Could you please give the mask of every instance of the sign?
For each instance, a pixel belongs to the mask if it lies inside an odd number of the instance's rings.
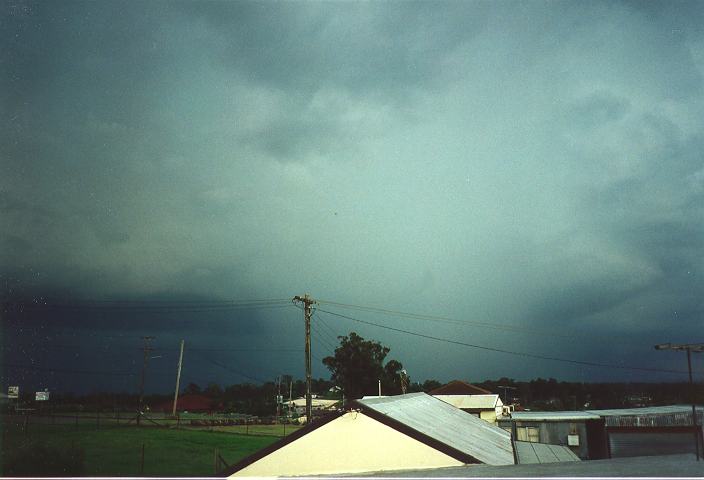
[[[281,395],[277,395],[277,403],[283,403],[283,396]]]
[[[579,439],[579,435],[570,434],[567,438],[568,440],[568,446],[575,446],[575,447],[580,445]]]
[[[35,400],[38,401],[48,401],[49,399],[49,392],[47,391],[40,391],[35,393]]]
[[[8,398],[13,398],[15,399],[19,398],[19,386],[9,386],[8,389]]]

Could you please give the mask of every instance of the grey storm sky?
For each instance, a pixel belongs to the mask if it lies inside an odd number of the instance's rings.
[[[308,292],[316,298],[519,328],[512,331],[376,315],[338,308],[334,311],[371,322],[484,346],[587,361],[681,369],[681,356],[652,350],[653,343],[703,341],[704,294],[704,3],[698,2],[28,2],[3,2],[0,20],[0,223],[0,267],[5,295],[56,295],[76,299],[187,297],[215,299],[284,298]],[[596,368],[512,356],[441,343],[324,315],[329,337],[354,331],[387,344],[415,380],[555,377],[567,380],[684,380],[683,376]],[[261,311],[247,318],[249,344],[303,345],[299,310]],[[209,323],[194,314],[180,332],[162,325],[162,338],[198,337],[201,344],[242,346],[242,338],[221,318]],[[302,354],[242,368],[268,378],[283,368],[302,375]],[[102,330],[148,332],[149,318],[136,325],[106,318]],[[61,333],[87,335],[93,325],[66,322]],[[330,352],[322,342],[314,346],[321,357]],[[314,374],[327,376],[318,361]]]

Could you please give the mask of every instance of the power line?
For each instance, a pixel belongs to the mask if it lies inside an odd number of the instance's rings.
[[[591,362],[569,359],[558,357],[553,357],[513,351],[491,347],[482,346],[424,334],[388,326],[382,325],[329,311],[324,310],[319,308],[318,311],[357,322],[397,332],[437,341],[478,349],[524,357],[582,365],[616,369],[646,371],[683,374],[688,372],[673,370],[659,369],[643,367],[635,367]]]
[[[257,377],[251,376],[222,363],[210,357],[205,355],[201,352],[197,352],[200,357],[213,364],[230,372],[240,376],[257,382],[265,383],[268,381]]]
[[[137,376],[139,373],[131,372],[104,371],[88,370],[78,370],[48,367],[43,367],[35,365],[25,365],[9,363],[3,363],[3,366],[18,369],[61,373],[78,374],[101,375],[124,376]],[[166,373],[156,372],[152,375],[165,375],[172,376],[172,373]]]
[[[389,309],[341,303],[331,301],[319,300],[319,304],[325,304],[342,308],[381,314],[391,316],[444,323],[467,327],[467,326],[497,330],[501,331],[541,336],[542,337],[548,336],[567,339],[575,339],[574,335],[561,334],[550,331],[543,331],[525,328],[515,325],[464,320],[448,317],[407,312],[398,311]]]

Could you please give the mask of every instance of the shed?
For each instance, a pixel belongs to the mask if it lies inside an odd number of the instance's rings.
[[[287,476],[334,475],[435,468],[483,463],[494,465],[507,465],[515,463],[510,436],[507,432],[463,412],[424,393],[411,394],[350,402],[351,410],[334,413],[307,426],[232,466],[223,473],[227,476]]]
[[[498,418],[498,425],[507,430],[515,429],[515,440],[522,441],[566,446],[582,459],[604,458],[607,456],[605,451],[598,450],[599,446],[603,444],[603,421],[599,415],[580,411],[559,411],[541,412],[523,411],[514,413],[508,416]]]
[[[590,410],[592,414],[598,415],[603,419],[605,432],[604,439],[609,457],[613,458],[639,456],[667,455],[694,452],[695,436],[692,420],[692,405],[671,405],[665,406],[620,409]],[[696,407],[700,454],[704,452],[702,438],[702,426],[704,408]]]

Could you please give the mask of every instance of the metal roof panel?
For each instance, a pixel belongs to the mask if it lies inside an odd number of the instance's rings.
[[[361,405],[398,422],[418,432],[468,455],[483,463],[494,465],[507,465],[514,464],[513,450],[509,433],[504,430],[422,392],[383,398],[366,399],[356,401]]]

